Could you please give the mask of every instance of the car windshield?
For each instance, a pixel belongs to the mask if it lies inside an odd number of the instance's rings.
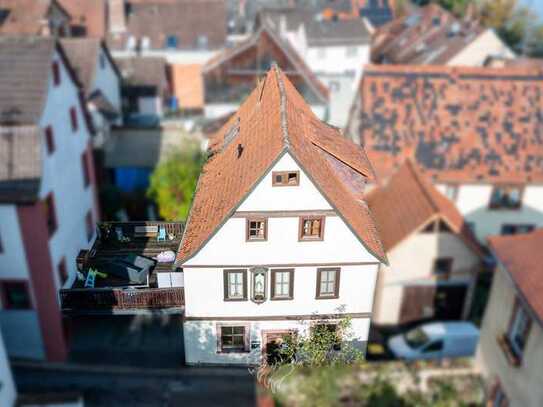
[[[418,348],[428,342],[429,338],[428,337],[421,328],[417,328],[407,332],[404,336],[407,343],[410,347],[415,349]]]

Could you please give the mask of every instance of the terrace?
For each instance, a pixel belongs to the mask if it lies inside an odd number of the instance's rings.
[[[77,258],[77,277],[71,286],[60,290],[60,300],[62,311],[67,314],[79,313],[94,314],[136,313],[147,310],[181,312],[184,306],[184,294],[182,273],[174,269],[175,256],[181,241],[184,224],[171,222],[106,222],[98,225],[98,236],[91,250],[82,250]]]

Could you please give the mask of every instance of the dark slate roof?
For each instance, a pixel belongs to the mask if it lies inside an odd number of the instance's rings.
[[[0,203],[25,203],[34,201],[39,191],[42,164],[41,155],[41,140],[43,136],[41,132],[37,126],[28,126],[6,127],[0,126]]]
[[[126,17],[126,33],[109,35],[108,43],[112,49],[124,49],[130,36],[140,40],[144,37],[149,38],[151,49],[164,49],[168,36],[176,36],[179,49],[189,49],[198,47],[198,38],[204,35],[207,39],[207,48],[214,49],[224,46],[226,40],[227,26],[226,6],[224,0],[131,0]]]
[[[120,70],[123,81],[123,86],[146,86],[153,87],[161,92],[167,87],[166,66],[166,59],[159,57],[132,57],[130,58],[117,58],[115,61]]]
[[[461,183],[530,182],[543,183],[543,73],[538,70],[529,70],[521,68],[507,68],[501,69],[435,66],[393,65],[373,65],[365,68],[360,91],[361,95],[358,133],[370,159],[379,176],[387,177],[407,158],[413,159],[423,171],[441,182]]]
[[[365,23],[360,19],[354,19],[350,20],[326,21],[313,20],[304,25],[306,30],[308,45],[313,46],[348,45],[370,44],[370,34],[367,29]]]

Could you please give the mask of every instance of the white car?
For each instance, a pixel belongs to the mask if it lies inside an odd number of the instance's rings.
[[[427,359],[435,359],[472,356],[474,355],[479,338],[479,331],[476,326],[469,322],[435,322],[421,325],[403,334],[393,336],[388,341],[388,347],[395,357],[408,360]]]

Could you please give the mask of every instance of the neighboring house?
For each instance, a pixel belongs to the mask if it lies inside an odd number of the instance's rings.
[[[95,38],[71,38],[61,40],[62,45],[81,85],[82,89],[92,121],[95,132],[93,142],[95,149],[102,146],[110,135],[111,125],[122,125],[122,113],[120,89],[121,75],[104,42]]]
[[[369,210],[362,196],[366,181],[373,179],[371,166],[362,148],[345,139],[338,130],[320,121],[284,73],[275,65],[229,121],[211,140],[208,160],[200,177],[175,265],[183,269],[185,293],[184,337],[186,361],[188,365],[225,364],[249,365],[265,361],[284,335],[306,335],[315,324],[325,320],[332,328],[342,316],[352,318],[352,337],[347,339],[364,352],[368,336],[377,271],[380,264],[387,261]]]
[[[358,0],[358,6],[359,16],[368,20],[369,20],[373,27],[377,27],[381,26],[391,21],[394,17],[394,4],[396,0]]]
[[[155,51],[166,51],[170,53],[191,50],[213,50],[222,48],[225,44],[227,31],[226,27],[227,23],[225,0],[108,0],[109,10],[108,33],[108,44],[113,51],[128,51],[134,53],[145,53]]]
[[[351,137],[363,145],[380,179],[386,179],[409,157],[432,179],[438,189],[453,201],[481,242],[489,235],[519,233],[543,225],[543,146],[541,117],[543,113],[541,99],[543,88],[543,77],[539,71],[508,68],[503,69],[431,66],[366,66],[358,97],[352,110],[348,130]]]
[[[0,328],[0,405],[7,407],[14,407],[17,398],[17,394],[7,355],[2,337],[2,333]]]
[[[123,115],[126,119],[128,125],[132,124],[132,118],[143,116],[160,118],[164,115],[170,95],[170,87],[168,82],[166,60],[159,57],[136,57],[132,58],[117,58],[115,61],[121,73],[122,79],[121,91],[122,99]]]
[[[543,230],[539,229],[531,233],[517,236],[493,237],[489,239],[490,248],[496,256],[498,263],[495,273],[489,300],[481,328],[480,342],[477,354],[477,364],[488,387],[489,405],[504,407],[509,406],[538,407],[543,405],[543,388],[541,384],[541,366],[543,366],[543,303],[542,299],[543,285],[541,266],[543,259]]]
[[[354,73],[360,71],[364,65],[369,62],[371,35],[365,22],[360,19],[336,20],[325,20],[315,17],[311,12],[297,9],[291,10],[265,10],[258,16],[257,27],[267,22],[270,27],[274,27],[276,32],[293,46],[308,66],[317,74],[329,74],[350,72]]]
[[[476,282],[481,260],[481,249],[462,216],[451,201],[437,190],[415,164],[408,160],[391,176],[386,185],[376,187],[367,194],[366,198],[373,215],[389,260],[389,266],[382,265],[379,271],[372,323],[382,326],[395,326],[429,319],[454,320],[466,318],[470,309],[473,289]]]
[[[202,69],[202,65],[196,64],[175,64],[171,66],[172,92],[175,98],[175,107],[181,114],[189,116],[196,114],[203,114],[205,102],[204,97],[204,85]]]
[[[80,249],[92,243],[95,233],[94,225],[99,216],[91,137],[91,126],[75,75],[61,46],[53,38],[35,37],[0,37],[0,194],[0,322],[9,356],[60,361],[65,359],[67,351],[58,301],[57,290],[75,277],[75,259]]]
[[[451,65],[456,66],[483,66],[489,57],[499,57],[514,58],[515,54],[497,35],[494,29],[482,27],[475,19],[468,19],[460,20],[436,4],[430,4],[392,21],[377,29],[373,36],[372,53],[372,61],[376,63],[389,64]]]
[[[292,46],[277,33],[274,23],[271,19],[264,19],[257,32],[248,39],[234,47],[226,50],[208,62],[203,69],[205,92],[205,117],[214,119],[235,111],[251,92],[256,82],[266,74],[273,62],[277,63],[289,78],[319,118],[327,119],[329,97],[328,90],[317,77]]]
[[[70,29],[72,36],[81,37],[104,38],[106,33],[107,0],[57,0],[71,16]]]
[[[53,36],[70,36],[70,21],[71,17],[64,7],[56,0],[0,0],[0,35],[7,35]]]

